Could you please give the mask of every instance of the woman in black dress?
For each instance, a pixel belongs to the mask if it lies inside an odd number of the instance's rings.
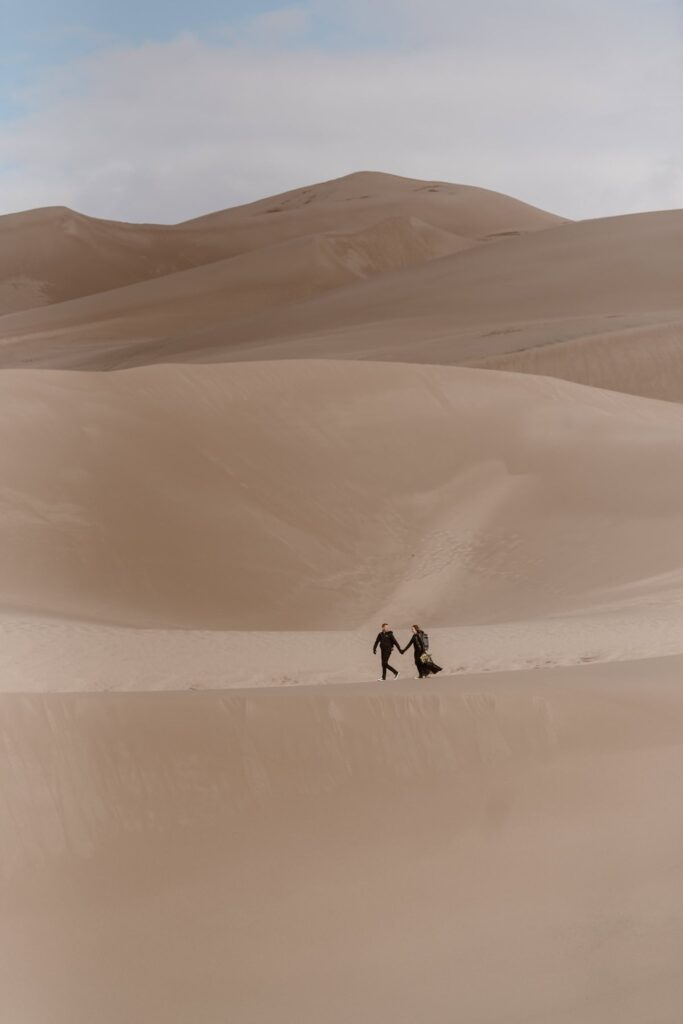
[[[412,636],[407,645],[401,649],[401,653],[405,653],[409,647],[413,647],[414,658],[419,678],[425,678],[431,674],[436,674],[443,669],[435,664],[428,653],[428,637],[420,627],[416,624],[412,626]],[[423,660],[423,655],[427,655],[426,660]]]

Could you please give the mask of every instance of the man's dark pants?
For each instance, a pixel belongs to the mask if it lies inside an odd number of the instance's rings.
[[[387,669],[392,672],[394,676],[398,676],[398,671],[389,664],[389,659],[392,652],[391,650],[387,651],[381,650],[382,675],[382,679],[386,681],[386,675]]]

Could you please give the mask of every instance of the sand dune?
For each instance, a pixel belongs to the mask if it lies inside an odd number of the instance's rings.
[[[182,329],[188,333],[212,324],[310,297],[319,293],[395,269],[415,265],[470,246],[472,242],[413,219],[394,218],[358,232],[307,236],[151,280],[0,319],[0,365],[38,365],[87,367],[90,359],[97,369],[117,366],[129,351]]]
[[[219,259],[230,253],[226,240],[201,231],[186,231],[180,239],[174,228],[168,226],[127,224],[87,217],[64,207],[51,207],[0,217],[0,314],[51,304],[148,279]]]
[[[340,220],[358,230],[387,217],[413,216],[438,228],[473,239],[543,230],[566,219],[502,194],[475,187],[437,181],[423,181],[379,172],[363,171],[278,195],[185,222],[181,227],[210,228],[217,230],[246,231],[270,244],[276,239],[284,240],[301,234],[301,225],[307,225],[306,234],[338,228]]]
[[[379,624],[375,619],[354,630],[229,630],[144,628],[3,610],[0,614],[0,693],[120,692],[254,689],[284,687],[344,685],[378,679],[380,663],[371,648]],[[674,579],[642,580],[625,599],[609,600],[583,613],[517,618],[495,623],[475,623],[429,629],[433,650],[446,675],[536,670],[547,671],[555,667],[601,665],[683,655],[683,592]],[[393,660],[402,680],[417,676],[410,652]],[[410,637],[411,616],[391,618],[401,645]]]
[[[466,251],[416,268],[352,286],[287,309],[170,340],[166,345],[152,346],[137,361],[244,358],[295,358],[308,357],[398,359],[450,364],[484,358],[557,340],[558,330],[564,339],[626,327],[676,319],[682,310],[680,252],[683,235],[683,212],[635,215],[569,224]],[[533,339],[525,339],[530,327]]]
[[[683,401],[683,320],[672,323],[652,322],[646,326],[632,327],[527,349],[470,364],[495,369],[546,375],[629,393],[679,402]]]
[[[683,412],[679,407],[530,376],[466,369],[374,364],[322,361],[202,367],[165,366],[105,375],[48,371],[5,371],[0,378],[3,575],[0,581],[0,603],[4,608],[144,626],[231,629],[350,629],[383,614],[445,626],[506,620],[581,611],[629,598],[633,587],[674,590],[683,584],[683,547],[681,543]]]
[[[493,234],[540,230],[561,220],[511,198],[479,189],[369,173],[350,176],[214,214],[181,225],[145,225],[120,223],[88,217],[60,206],[0,217],[0,313],[9,313],[105,291],[304,236],[337,231],[353,232],[367,229],[388,218],[423,220],[428,226],[473,240]]]
[[[444,1024],[678,1024],[683,1003],[680,780],[683,769],[683,439],[680,259],[681,213],[647,214],[573,224],[484,190],[362,173],[174,226],[114,224],[55,209],[0,218],[0,311],[0,361],[0,376],[0,978],[4,1015],[11,1024],[207,1024],[225,1020],[263,1024]],[[416,684],[408,656],[399,683],[367,682],[378,670],[370,648],[379,622],[389,619],[404,642],[414,621],[427,624],[443,676]]]
[[[496,1024],[677,1024],[683,999],[680,899],[683,828],[679,808],[683,760],[681,659],[441,681],[422,688],[408,684],[211,694],[2,696],[0,846],[3,888],[0,971],[5,1016],[22,1024],[112,1024],[140,1020],[170,1024],[227,1019],[270,1024],[472,1020]]]
[[[477,244],[414,221],[391,220],[355,235],[325,235],[277,245],[196,270],[42,310],[0,318],[0,365],[108,369],[162,362],[210,362],[324,357],[525,368],[598,386],[664,398],[676,397],[682,389],[677,345],[670,326],[683,318],[679,262],[683,215],[664,212],[569,224],[530,234]],[[620,345],[631,336],[653,346],[643,374],[619,358]],[[539,354],[498,364],[499,358],[533,350]],[[592,338],[602,355],[592,360]],[[559,343],[576,343],[560,352]]]

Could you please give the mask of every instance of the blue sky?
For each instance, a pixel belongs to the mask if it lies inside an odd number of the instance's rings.
[[[0,0],[0,118],[22,111],[21,91],[48,67],[63,65],[74,59],[111,47],[168,41],[183,33],[192,33],[207,41],[229,38],[231,30],[236,34],[260,15],[281,11],[301,10],[306,13],[305,31],[300,32],[298,40],[332,49],[345,46],[382,46],[383,34],[368,16],[355,25],[344,18],[345,3],[331,4],[313,2],[279,3],[274,0],[112,0],[23,0]]]
[[[0,0],[0,117],[19,112],[24,107],[17,95],[48,67],[67,64],[71,60],[112,46],[135,45],[171,39],[184,31],[209,36],[230,26],[238,26],[258,14],[279,7],[270,0],[198,0],[192,4],[184,0],[53,0],[27,0],[23,2]]]
[[[0,212],[61,203],[98,216],[173,221],[358,169],[370,169],[477,184],[508,193],[569,216],[594,216],[681,205],[681,0],[475,0],[195,0],[27,1],[21,5],[0,0]]]

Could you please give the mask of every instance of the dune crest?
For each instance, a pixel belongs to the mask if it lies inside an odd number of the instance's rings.
[[[333,231],[361,231],[389,218],[421,219],[432,228],[472,239],[511,230],[518,232],[541,230],[561,219],[506,196],[464,186],[430,183],[373,174],[356,175],[201,217],[178,225],[131,224],[92,218],[61,206],[0,216],[0,315],[98,293],[302,237]]]
[[[167,357],[178,361],[259,358],[378,358],[452,364],[495,356],[525,347],[527,330],[539,324],[545,328],[530,342],[534,346],[550,343],[559,331],[564,338],[588,333],[586,320],[606,332],[614,319],[628,321],[617,326],[636,326],[654,317],[671,322],[682,309],[680,255],[683,232],[683,211],[667,213],[641,214],[561,225],[544,231],[478,246],[428,264],[361,283],[278,312],[277,317],[266,314],[169,341],[166,354],[161,344],[140,357],[155,362]]]
[[[212,362],[314,358],[392,361],[532,370],[614,390],[677,400],[683,386],[675,324],[683,319],[680,254],[683,237],[683,215],[676,211],[563,224],[532,233],[478,240],[444,230],[416,217],[390,217],[353,232],[334,230],[274,243],[208,265],[50,307],[0,318],[0,365],[105,370],[168,362]],[[233,228],[217,230],[219,236],[233,238]],[[626,360],[619,355],[632,339]]]

